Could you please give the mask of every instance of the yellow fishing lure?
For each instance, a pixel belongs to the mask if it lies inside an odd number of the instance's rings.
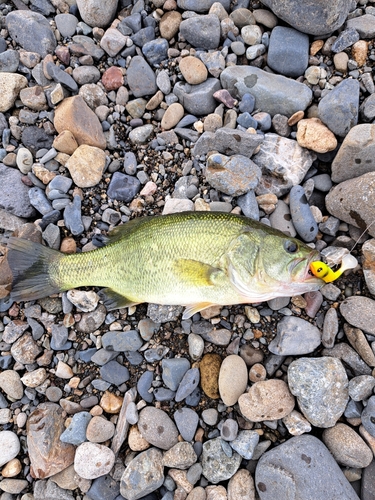
[[[337,271],[333,271],[327,264],[321,261],[315,261],[311,262],[310,266],[310,270],[313,275],[321,279],[327,283],[333,282],[337,279],[342,275],[344,271],[355,268],[357,266],[358,262],[356,258],[350,254],[346,254],[342,259],[341,266]]]

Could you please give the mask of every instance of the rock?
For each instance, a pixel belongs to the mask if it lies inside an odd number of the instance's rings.
[[[64,429],[64,420],[62,408],[58,404],[46,402],[48,403],[41,403],[30,415],[27,422],[27,443],[31,466],[31,473],[33,477],[41,479],[49,477],[63,470],[74,462],[75,447],[73,445],[64,443],[60,441],[60,437]]]
[[[115,461],[115,456],[112,450],[105,446],[100,444],[88,442],[84,442],[77,447],[74,459],[74,469],[80,477],[87,479],[94,479],[109,473],[113,466]]]
[[[272,30],[269,42],[267,61],[268,65],[276,72],[288,77],[297,77],[303,75],[308,65],[309,40],[308,36],[294,29],[281,26],[277,26]]]
[[[370,464],[373,458],[372,451],[354,429],[343,423],[338,423],[333,427],[324,430],[322,437],[325,444],[335,459],[339,464],[347,467],[364,468]]]
[[[48,20],[41,14],[27,10],[17,10],[9,13],[6,17],[6,23],[10,37],[24,49],[30,52],[36,52],[43,58],[48,54],[52,54],[56,47],[56,39],[51,28]]]
[[[0,112],[5,112],[12,108],[21,90],[27,87],[27,80],[24,76],[14,73],[0,72],[0,91],[2,98],[0,104]]]
[[[233,196],[240,196],[251,190],[256,188],[259,182],[261,176],[261,172],[258,166],[250,159],[242,155],[237,155],[227,156],[217,153],[208,157],[205,175],[208,182],[213,188],[226,194]]]
[[[292,362],[288,369],[288,382],[290,390],[297,398],[301,411],[312,425],[325,428],[333,426],[343,413],[347,404],[349,398],[348,393],[348,379],[344,368],[341,362],[334,358],[324,357],[322,358],[300,358]]]
[[[257,134],[252,134],[238,130],[233,130],[225,128],[221,128],[214,133],[212,132],[204,132],[195,145],[192,152],[193,156],[200,156],[214,150],[229,156],[234,155],[242,155],[250,158],[256,149],[262,142],[262,138]]]
[[[241,430],[238,434],[234,439],[230,441],[230,446],[242,457],[246,460],[252,459],[255,449],[259,441],[259,435],[256,431],[246,430]]]
[[[88,423],[86,433],[87,438],[90,442],[99,443],[105,442],[113,437],[115,431],[115,427],[113,423],[100,416],[94,416]]]
[[[194,47],[197,47],[206,50],[215,49],[219,46],[220,40],[220,22],[217,16],[212,14],[206,15],[194,16],[182,21],[179,28],[180,30],[180,35],[189,43]]]
[[[197,456],[192,445],[187,442],[180,442],[175,445],[163,454],[163,466],[170,468],[187,469],[193,465],[197,460]]]
[[[372,367],[375,367],[375,356],[366,337],[362,331],[357,328],[353,328],[346,324],[344,326],[344,331],[349,341],[352,346],[359,354],[366,364]],[[347,309],[345,312],[345,317],[349,316]]]
[[[123,85],[124,81],[123,73],[120,68],[115,66],[111,66],[103,73],[102,78],[102,82],[107,92],[119,89]]]
[[[86,430],[89,423],[92,418],[89,412],[82,411],[73,415],[71,422],[64,432],[60,435],[60,440],[65,443],[69,443],[77,446],[86,441]],[[98,416],[93,418],[99,418]]]
[[[55,110],[54,125],[58,133],[68,129],[73,135],[79,145],[87,145],[102,149],[106,148],[106,140],[101,126],[99,120],[93,111],[90,109],[81,96],[75,96],[64,99],[62,102]]]
[[[375,295],[375,273],[374,275],[375,267],[375,240],[372,239],[365,242],[362,247],[363,259],[362,265],[363,267],[363,271],[367,287],[372,295]]]
[[[194,437],[198,424],[199,417],[197,413],[193,410],[189,408],[181,408],[174,413],[174,419],[176,423],[179,432],[185,441],[193,441]]]
[[[223,450],[221,438],[215,438],[207,441],[203,444],[202,459],[203,474],[210,483],[216,484],[231,478],[237,471],[240,465],[242,459],[240,455],[234,452],[231,457],[228,457]]]
[[[234,354],[225,357],[221,365],[219,375],[219,390],[220,396],[226,406],[232,406],[236,404],[240,396],[245,392],[247,384],[248,376],[246,364],[240,356]]]
[[[332,163],[332,182],[339,183],[354,178],[375,170],[375,163],[374,159],[375,147],[375,124],[360,124],[351,128],[345,137]]]
[[[253,384],[250,388],[248,392],[240,396],[238,402],[240,410],[244,417],[253,422],[259,422],[267,420],[277,420],[289,414],[294,408],[295,402],[294,398],[290,392],[287,385],[284,381],[277,379],[271,379],[266,381],[260,381]]]
[[[154,491],[162,485],[164,480],[163,464],[162,459],[162,453],[155,448],[151,448],[139,454],[129,462],[121,478],[120,489],[121,495],[128,500],[136,500],[145,497]]]
[[[228,500],[255,500],[255,490],[254,481],[252,476],[250,472],[246,469],[240,469],[232,476],[228,483],[227,490]]]
[[[292,186],[299,185],[302,181],[316,157],[315,154],[300,146],[295,140],[285,138],[273,133],[266,133],[263,141],[260,146],[260,150],[254,155],[252,159],[262,170],[262,177],[256,191],[258,195],[269,193],[274,193],[278,197],[289,192]]]
[[[170,105],[167,109],[161,121],[161,127],[165,130],[169,130],[173,128],[177,125],[184,115],[184,109],[181,104],[176,102]]]
[[[318,117],[333,133],[341,137],[345,137],[353,126],[357,125],[358,120],[359,102],[359,84],[358,80],[352,79],[346,79],[339,84],[319,101],[318,110]]]
[[[159,24],[160,34],[163,38],[167,40],[171,40],[178,32],[180,24],[182,20],[182,17],[180,13],[176,11],[171,11],[165,13],[160,20]]]
[[[40,368],[35,370],[34,370],[25,374],[21,379],[22,383],[27,387],[34,388],[41,386],[46,379],[47,377],[47,373],[45,369],[44,368]],[[57,369],[56,372],[56,376],[61,376],[57,373]]]
[[[135,177],[120,173],[121,172],[115,172],[112,177],[107,191],[108,197],[116,200],[123,201],[127,203],[133,200],[135,196],[139,191],[141,187],[140,181]]]
[[[346,298],[340,305],[340,311],[344,318],[353,326],[360,329],[369,334],[375,334],[375,324],[372,317],[374,316],[375,312],[374,307],[375,301],[367,297],[361,296],[355,296]]]
[[[177,0],[177,5],[180,9],[193,11],[197,13],[201,13],[209,11],[215,2],[215,0]],[[220,0],[220,2],[223,7],[227,12],[229,11],[230,3],[228,0]]]
[[[329,451],[319,439],[311,435],[296,436],[277,447],[263,454],[258,463],[255,475],[255,484],[261,500],[269,500],[277,498],[286,498],[291,495],[300,500],[324,500],[328,498],[344,498],[350,500],[358,500],[358,497]],[[314,480],[319,476],[319,481]]]
[[[348,29],[355,29],[358,33],[361,38],[373,38],[375,35],[375,20],[373,15],[367,13],[358,17],[351,18],[353,19],[348,19],[346,25]]]
[[[332,32],[341,27],[344,23],[351,8],[351,3],[347,0],[335,0],[328,5],[322,0],[309,0],[302,4],[296,0],[281,3],[276,0],[264,0],[263,4],[271,9],[274,14],[295,28],[304,33],[315,35],[324,35]]]
[[[154,73],[152,69],[148,64],[143,57],[139,56],[133,57],[129,66],[127,70],[127,77],[128,85],[130,89],[135,97],[140,97],[148,95],[152,95],[156,93],[157,89],[156,82],[156,78]]]
[[[83,188],[92,187],[97,185],[101,179],[106,165],[106,155],[104,151],[97,147],[81,144],[74,152],[67,162],[66,165],[74,182],[78,187]]]
[[[16,342],[14,342],[11,347],[11,353],[14,359],[18,362],[24,364],[32,364],[41,352],[42,350],[38,344],[34,340],[29,332],[25,332]]]
[[[109,0],[105,5],[101,2],[96,0],[77,0],[77,6],[80,14],[85,23],[92,27],[99,27],[103,28],[109,25],[115,16],[116,10],[117,10],[118,0]]]
[[[209,398],[216,399],[220,397],[219,391],[219,387],[218,383],[221,363],[222,363],[221,357],[217,354],[213,353],[206,353],[203,357],[199,365],[201,386],[203,391]]]
[[[76,29],[78,22],[77,18],[73,15],[68,13],[63,13],[61,14],[57,14],[54,19],[55,19],[56,26],[60,33],[64,37],[71,37],[76,33]]]
[[[312,92],[307,86],[281,75],[271,74],[253,66],[232,66],[227,68],[220,74],[220,80],[223,88],[227,89],[231,95],[240,98],[246,93],[250,93],[255,97],[256,103],[255,107],[273,116],[279,114],[289,116],[300,110],[305,110],[310,103],[312,98]]]
[[[21,399],[23,395],[23,388],[19,373],[13,370],[3,370],[0,374],[0,387],[5,394],[16,401]]]
[[[277,325],[277,335],[268,346],[271,353],[279,355],[299,355],[313,352],[321,343],[321,335],[319,329],[304,319],[293,316],[288,317],[286,316],[281,319]]]
[[[30,202],[28,194],[30,189],[22,181],[22,176],[20,172],[13,168],[7,167],[0,162],[0,174],[2,181],[3,192],[0,203],[0,208],[5,210],[15,216],[28,218],[34,216],[36,213],[34,208]]]
[[[209,114],[215,111],[217,103],[213,95],[221,88],[220,83],[216,78],[209,78],[201,84],[192,86],[183,82],[177,82],[173,89],[173,93],[177,96],[180,103],[184,107],[185,111],[193,115],[198,116]]]
[[[349,28],[342,31],[333,43],[331,48],[332,52],[338,53],[344,50],[352,45],[359,40],[359,35],[357,31],[353,28]]]
[[[301,147],[305,147],[319,153],[326,153],[335,150],[337,146],[337,140],[332,132],[317,118],[301,119],[297,125],[297,142]]]
[[[290,414],[283,418],[283,422],[291,435],[300,435],[311,431],[311,426],[309,422],[304,418],[302,414],[297,411],[293,410]]]
[[[370,235],[375,237],[375,228],[371,224],[375,218],[375,172],[369,172],[359,177],[342,182],[333,188],[327,195],[325,200],[327,209],[330,214],[363,230],[367,228]]]
[[[178,435],[177,429],[175,425],[168,415],[163,411],[157,408],[149,406],[142,409],[139,415],[138,427],[143,437],[152,445],[164,450],[168,450],[177,443]]]
[[[8,430],[2,430],[0,433],[0,465],[1,467],[9,462],[17,456],[21,448],[19,439],[17,435],[13,432]]]
[[[184,58],[183,57],[179,65],[180,70],[187,83],[194,85],[199,84],[203,82],[207,79],[208,72],[206,67],[201,60],[196,57],[188,56]]]

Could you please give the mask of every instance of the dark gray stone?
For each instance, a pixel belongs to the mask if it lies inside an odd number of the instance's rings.
[[[137,383],[137,390],[140,395],[146,402],[150,403],[154,400],[152,392],[149,392],[150,389],[152,385],[153,377],[153,372],[149,371],[145,371],[140,377]]]
[[[293,186],[290,192],[290,210],[293,224],[297,232],[302,239],[307,242],[310,242],[314,240],[318,232],[318,226],[314,218],[307,200],[303,186],[296,185],[298,186]]]
[[[48,54],[53,53],[56,47],[56,39],[48,21],[44,16],[38,13],[26,10],[17,10],[9,13],[6,17],[6,22],[10,37],[24,49],[31,52],[37,52],[43,58]]]
[[[178,358],[162,359],[162,378],[164,383],[167,387],[173,391],[176,391],[183,377],[187,371],[190,367],[190,363],[187,358]]]
[[[206,50],[215,49],[219,46],[220,40],[220,19],[215,15],[211,14],[207,15],[194,16],[182,21],[180,25],[180,33],[185,39],[189,43],[194,47],[200,48]]]
[[[64,221],[66,226],[70,231],[74,235],[81,235],[84,231],[84,226],[82,222],[81,205],[81,199],[79,195],[75,195],[72,202],[67,205],[64,211]]]
[[[142,46],[142,52],[145,56],[147,60],[150,65],[155,66],[159,65],[164,60],[168,59],[168,55],[167,53],[169,46],[168,41],[162,37],[157,39],[146,43]]]
[[[75,414],[72,418],[71,422],[65,431],[61,434],[60,438],[61,442],[73,444],[77,446],[85,441],[86,441],[86,430],[89,423],[92,417],[90,413],[84,411]]]
[[[333,53],[338,53],[344,50],[352,45],[360,39],[359,35],[357,31],[353,28],[348,28],[341,32],[337,38],[332,45],[331,49]]]
[[[134,330],[128,331],[110,331],[104,334],[102,338],[102,344],[105,349],[112,351],[124,352],[125,351],[136,351],[143,345],[143,341],[138,332]]]
[[[348,20],[346,24],[347,28],[351,28],[355,29],[358,33],[361,39],[366,39],[375,37],[375,16],[371,14],[365,14],[358,17],[354,17]]]
[[[126,367],[114,360],[113,360],[100,367],[100,375],[105,381],[118,386],[125,382],[129,380],[130,376],[129,371]]]
[[[179,101],[187,112],[197,116],[213,113],[217,106],[217,102],[213,96],[214,93],[221,88],[219,80],[214,78],[209,78],[204,82],[197,85],[192,85],[182,82],[177,82],[173,89],[173,93],[178,97]]]
[[[141,187],[140,181],[135,177],[120,173],[121,172],[115,172],[112,177],[107,191],[108,197],[119,201],[123,201],[127,203],[133,200],[133,199],[139,191]]]
[[[2,193],[0,201],[0,207],[15,216],[28,218],[35,216],[36,212],[33,205],[29,200],[29,194],[30,188],[25,185],[21,180],[22,174],[16,169],[4,165],[0,162],[0,176],[2,189]]]
[[[343,25],[352,6],[351,0],[332,0],[328,2],[325,0],[305,0],[302,2],[299,0],[265,0],[261,2],[273,11],[275,15],[288,23],[295,28],[304,33],[316,35],[322,35],[330,33],[334,31]]]
[[[339,500],[345,498],[345,500],[359,500],[358,496],[325,445],[316,437],[307,435],[293,437],[277,447],[263,454],[258,463],[255,474],[255,485],[261,500],[267,500],[294,498],[301,500]]]
[[[120,492],[120,483],[116,481],[108,474],[97,478],[93,480],[90,488],[86,494],[90,500],[115,500]]]
[[[364,468],[362,472],[361,491],[361,500],[373,500],[375,497],[375,461],[373,460],[368,467]]]
[[[51,3],[47,0],[30,0],[30,6],[31,10],[40,14],[46,17],[50,15],[55,13],[55,9]]]
[[[47,134],[44,129],[36,126],[29,126],[24,129],[22,133],[21,140],[23,145],[30,150],[34,157],[39,149],[51,149],[54,137]]]
[[[356,125],[358,121],[359,101],[359,84],[358,80],[352,79],[345,79],[325,96],[320,100],[318,107],[318,116],[323,123],[335,134],[342,137],[346,136],[352,127]]]
[[[128,84],[130,89],[133,93],[134,97],[140,97],[148,95],[152,95],[156,93],[157,89],[156,82],[156,77],[152,69],[143,57],[139,56],[133,57],[129,66],[127,70],[127,76]]]
[[[260,110],[268,113],[272,116],[279,114],[289,116],[298,111],[306,109],[312,100],[312,91],[307,86],[303,84],[281,75],[272,74],[253,66],[232,66],[227,68],[220,74],[220,80],[223,88],[227,89],[233,97],[241,98],[245,93],[251,93],[255,98],[255,107]]]
[[[0,72],[7,72],[14,73],[17,71],[19,63],[19,53],[15,50],[7,50],[7,51],[0,53]]]
[[[370,96],[366,97],[366,98],[362,103],[360,107],[360,115],[363,121],[368,122],[372,121],[375,117],[375,94],[371,94]]]
[[[245,194],[237,198],[237,205],[241,208],[242,212],[245,216],[255,220],[259,220],[259,207],[256,198],[255,192],[252,189]]]
[[[308,65],[309,49],[309,37],[301,32],[291,28],[280,26],[276,26],[271,33],[269,44],[267,60],[267,64],[276,72],[289,77],[297,77],[303,75]]]
[[[132,500],[145,499],[147,495],[158,489],[164,483],[164,477],[163,456],[160,450],[155,448],[151,448],[139,454],[129,462],[121,478],[120,487],[121,495],[128,500]],[[147,470],[147,473],[142,472]]]
[[[176,401],[179,402],[188,397],[197,387],[199,383],[200,379],[200,373],[199,369],[195,367],[188,370],[184,375],[179,385],[175,398]]]
[[[75,80],[67,73],[58,67],[58,66],[51,62],[47,62],[46,68],[48,73],[56,83],[60,83],[66,87],[73,92],[78,92],[78,86]]]
[[[148,26],[138,31],[133,35],[130,37],[134,44],[137,46],[142,48],[146,43],[148,43],[152,42],[155,38],[155,30],[152,26]]]
[[[176,423],[179,432],[185,441],[192,441],[194,437],[198,425],[199,419],[198,414],[193,410],[189,408],[182,408],[175,411],[174,415],[174,419]]]

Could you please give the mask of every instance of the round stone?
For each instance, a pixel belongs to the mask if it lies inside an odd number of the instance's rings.
[[[232,406],[237,403],[238,399],[246,390],[248,375],[246,364],[242,357],[233,354],[226,357],[221,364],[218,383],[219,383],[219,390],[220,396],[226,406]]]
[[[112,438],[114,434],[115,428],[114,424],[103,417],[99,416],[94,416],[90,421],[87,427],[86,432],[86,436],[89,441],[95,443],[101,443],[108,440]]]
[[[322,437],[325,444],[339,464],[347,467],[364,468],[370,464],[373,458],[372,451],[354,429],[343,423],[338,423],[335,426],[325,430]]]
[[[20,450],[20,442],[18,436],[14,432],[5,430],[6,431],[0,431],[0,467],[16,457]]]
[[[179,66],[181,73],[185,79],[188,83],[194,85],[199,84],[203,82],[207,79],[208,72],[206,67],[201,60],[196,57],[192,56],[188,56],[180,60]]]
[[[79,476],[85,479],[94,479],[109,473],[113,466],[115,461],[115,456],[112,450],[104,445],[88,442],[84,442],[77,447],[74,462],[74,468]]]

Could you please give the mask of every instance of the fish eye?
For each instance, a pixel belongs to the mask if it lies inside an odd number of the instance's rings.
[[[290,240],[286,240],[284,243],[284,248],[288,253],[293,254],[297,252],[298,250],[298,246],[296,242]]]

